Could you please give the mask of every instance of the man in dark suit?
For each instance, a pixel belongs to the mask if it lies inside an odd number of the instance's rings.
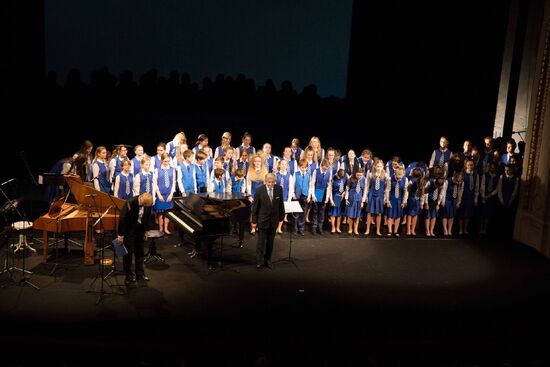
[[[272,269],[271,257],[275,233],[279,222],[283,220],[285,213],[283,201],[283,191],[280,185],[275,184],[276,178],[274,174],[268,173],[265,179],[265,184],[256,190],[253,203],[252,223],[257,225],[258,232],[259,232],[257,244],[257,263],[256,268],[261,269],[263,265]]]
[[[136,277],[148,281],[149,279],[144,272],[143,264],[144,252],[144,242],[147,238],[145,233],[148,228],[149,219],[151,214],[151,208],[153,200],[152,195],[145,193],[134,197],[126,201],[125,205],[121,208],[119,221],[117,242],[125,245],[128,252],[123,258],[123,267],[126,275],[125,282],[126,285],[136,282]],[[135,274],[131,272],[132,258],[133,254],[135,257]]]

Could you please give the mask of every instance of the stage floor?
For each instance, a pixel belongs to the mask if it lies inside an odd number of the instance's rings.
[[[96,358],[102,358],[100,365],[242,365],[266,362],[276,365],[356,365],[358,360],[372,366],[417,363],[428,365],[482,365],[494,362],[510,363],[530,361],[536,365],[547,361],[542,348],[549,339],[539,337],[549,330],[548,310],[550,305],[550,261],[529,248],[513,242],[497,242],[486,239],[397,239],[325,235],[293,236],[292,253],[296,263],[277,262],[273,269],[255,269],[255,238],[247,234],[244,248],[234,248],[235,237],[224,238],[223,268],[209,271],[204,258],[188,258],[191,246],[173,247],[178,242],[174,235],[157,241],[158,249],[167,263],[149,266],[145,269],[151,281],[126,288],[122,273],[109,278],[115,295],[107,294],[97,306],[97,294],[86,293],[99,267],[82,265],[82,252],[72,244],[70,254],[59,257],[62,264],[49,276],[54,264],[41,264],[41,255],[35,254],[26,258],[26,264],[34,273],[30,278],[41,290],[13,285],[5,273],[0,279],[0,331],[2,348],[12,364],[27,365],[38,359],[52,361],[62,358],[70,365],[96,365]],[[285,234],[276,238],[273,261],[288,257],[289,235]]]

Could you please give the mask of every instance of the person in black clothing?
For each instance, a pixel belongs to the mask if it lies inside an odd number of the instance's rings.
[[[144,242],[147,238],[145,233],[148,228],[149,219],[151,214],[151,208],[153,201],[152,195],[148,193],[144,193],[140,195],[130,198],[121,209],[117,237],[118,243],[124,243],[128,252],[123,258],[123,267],[126,275],[125,284],[128,285],[136,281],[136,277],[147,281],[150,279],[145,275],[143,266],[144,250]],[[132,258],[133,254],[135,257],[135,274],[131,272]]]
[[[279,185],[275,184],[276,178],[274,174],[268,173],[265,177],[265,184],[257,189],[254,196],[252,218],[252,223],[256,225],[259,233],[257,243],[257,263],[256,268],[260,269],[264,266],[272,269],[271,257],[275,233],[279,222],[283,220],[285,213],[283,201],[283,188]]]

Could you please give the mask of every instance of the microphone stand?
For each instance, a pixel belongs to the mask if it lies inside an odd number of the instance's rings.
[[[119,211],[118,207],[113,199],[111,195],[108,195],[110,199],[113,204],[111,207],[114,209],[114,221],[115,225],[114,230],[114,236],[117,236],[118,230],[117,210],[118,211]],[[116,265],[116,261],[117,257],[116,254],[116,250],[113,246],[113,260],[112,264],[111,269],[107,275],[104,277],[107,279],[113,275],[117,273]],[[111,244],[107,246],[111,247]]]

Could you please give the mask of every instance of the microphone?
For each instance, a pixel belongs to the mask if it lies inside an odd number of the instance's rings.
[[[99,195],[96,194],[89,194],[85,195],[85,197],[95,197]]]
[[[13,178],[0,184],[0,186],[2,186],[11,182],[17,179],[15,178]]]

